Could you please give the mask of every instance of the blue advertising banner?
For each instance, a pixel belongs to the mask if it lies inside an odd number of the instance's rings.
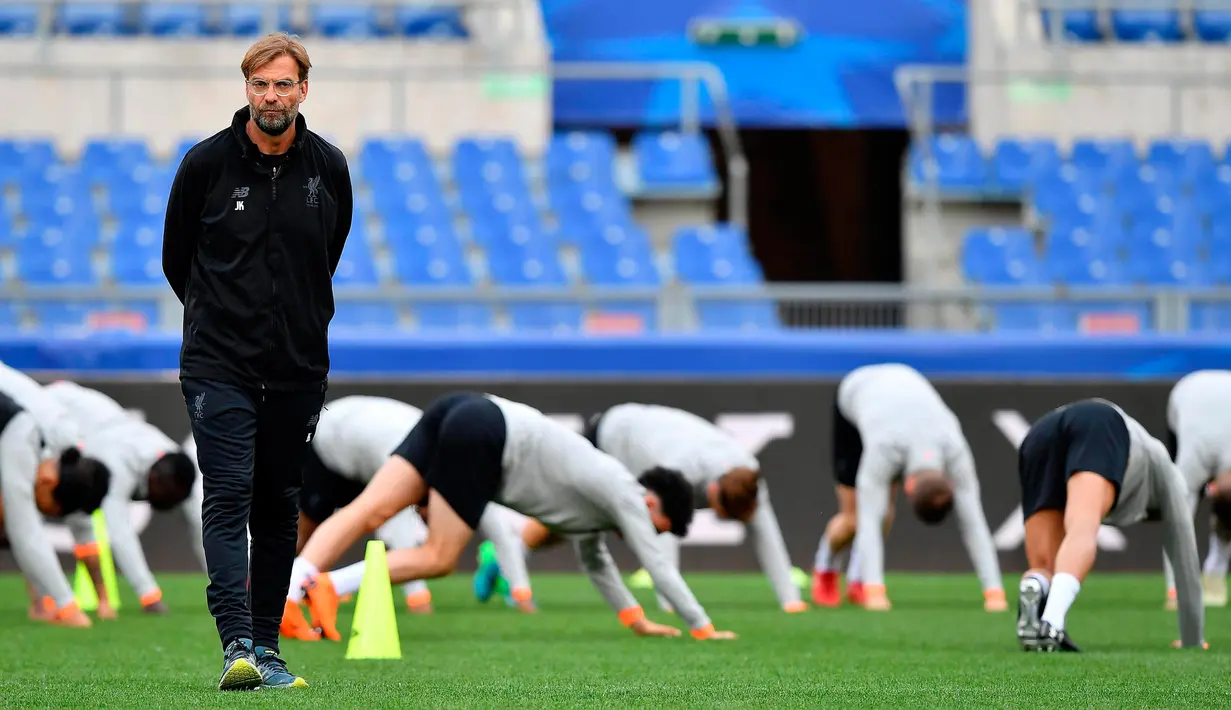
[[[823,331],[814,333],[613,337],[571,336],[435,336],[419,334],[392,336],[334,336],[330,342],[332,380],[386,378],[564,380],[617,380],[623,378],[728,381],[737,382],[839,378],[858,366],[901,361],[932,377],[1008,380],[1061,379],[1172,380],[1197,369],[1225,368],[1231,360],[1231,338],[1224,336],[1170,335],[1095,338],[1078,336],[925,334],[882,332]],[[179,336],[106,336],[56,338],[32,336],[0,337],[0,361],[25,371],[106,376],[132,375],[178,377]]]
[[[903,127],[902,106],[893,83],[893,71],[903,63],[964,64],[966,55],[966,0],[862,0],[856,3],[815,0],[543,0],[542,6],[556,61],[705,61],[717,65],[725,75],[738,122],[750,127]],[[558,123],[602,125],[667,125],[678,122],[680,106],[679,82],[585,82],[568,80],[555,83],[554,112]],[[936,97],[937,120],[946,124],[965,121],[965,93],[955,86]],[[737,28],[752,25],[761,29],[756,37],[739,38]],[[707,123],[712,120],[712,104],[703,95],[702,110]],[[786,28],[784,37],[775,36],[774,27]]]

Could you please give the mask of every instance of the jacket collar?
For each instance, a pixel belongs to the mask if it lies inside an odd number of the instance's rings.
[[[250,118],[249,106],[245,106],[234,113],[231,128],[232,132],[242,149],[243,153],[246,157],[254,157],[259,154],[259,150],[246,132],[246,126]],[[302,148],[308,132],[304,116],[300,112],[295,119],[295,137],[292,143],[292,147],[298,149]]]

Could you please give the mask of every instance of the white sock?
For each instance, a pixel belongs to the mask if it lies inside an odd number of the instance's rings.
[[[861,583],[861,572],[859,564],[859,558],[853,548],[850,553],[846,576],[847,584],[857,583]]]
[[[1044,597],[1048,596],[1050,588],[1050,580],[1046,577],[1038,573],[1029,573],[1025,576],[1038,582]]]
[[[403,587],[404,596],[408,598],[428,589],[428,586],[425,580],[413,580],[404,584]]]
[[[1210,532],[1209,549],[1205,562],[1203,572],[1208,575],[1217,576],[1225,576],[1228,572],[1228,550],[1231,550],[1231,545],[1221,539],[1217,532]]]
[[[1080,590],[1081,584],[1074,576],[1066,573],[1060,573],[1053,576],[1051,583],[1051,587],[1042,619],[1058,630],[1064,630],[1067,612],[1075,600]]]
[[[300,557],[296,557],[293,564],[289,587],[287,597],[291,602],[299,603],[303,598],[303,585],[319,573],[315,566]]]
[[[329,577],[339,597],[356,593],[360,587],[365,567],[365,563],[361,561],[341,569],[329,572]]]
[[[829,572],[835,570],[834,561],[835,556],[833,551],[827,533],[820,540],[814,562],[814,569],[820,572]]]

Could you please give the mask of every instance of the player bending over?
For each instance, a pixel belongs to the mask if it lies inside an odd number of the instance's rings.
[[[1168,404],[1168,449],[1187,485],[1189,510],[1195,515],[1200,496],[1207,495],[1212,499],[1211,529],[1208,552],[1203,571],[1203,598],[1206,606],[1225,606],[1227,602],[1226,579],[1231,551],[1231,370],[1204,370],[1192,373],[1180,379],[1171,391]],[[1177,608],[1173,569],[1164,555],[1168,595],[1166,605],[1170,609]]]
[[[83,453],[102,462],[111,473],[111,485],[102,503],[113,557],[118,571],[128,580],[146,613],[161,614],[168,612],[161,590],[148,566],[138,534],[133,528],[129,509],[131,501],[147,501],[154,510],[166,511],[179,507],[186,518],[193,541],[193,548],[204,569],[203,550],[201,543],[201,487],[195,464],[161,430],[143,421],[131,419],[100,430],[87,433],[82,444]],[[74,530],[77,546],[95,545],[92,527],[87,527],[85,537]]]
[[[854,539],[854,554],[858,556],[864,608],[875,610],[891,609],[883,578],[883,538],[892,523],[897,489],[902,484],[918,518],[928,525],[938,525],[954,508],[962,537],[982,587],[987,611],[1007,610],[996,550],[981,504],[980,489],[972,455],[959,422],[930,383],[917,371],[902,364],[882,364],[858,368],[842,379],[835,398],[833,452],[839,512],[829,522],[817,550],[812,593],[815,604],[832,607],[840,604],[836,559]]]
[[[98,508],[107,491],[110,476],[106,467],[97,461],[82,456],[79,450],[71,447],[53,455],[45,448],[44,436],[35,419],[7,394],[0,393],[0,517],[8,544],[34,595],[45,595],[51,598],[51,619],[62,626],[89,627],[92,621],[79,609],[44,526],[44,517],[64,516],[78,511],[91,512]]]
[[[763,570],[769,578],[781,608],[788,612],[804,611],[807,607],[791,577],[791,565],[781,531],[769,501],[768,487],[760,476],[760,465],[756,458],[731,437],[709,422],[689,412],[663,406],[628,403],[613,407],[591,418],[584,435],[600,450],[614,457],[634,474],[660,468],[680,472],[692,487],[695,509],[711,509],[719,518],[739,521],[746,524]],[[658,538],[668,561],[675,568],[679,568],[679,541],[674,535],[663,534]],[[673,610],[660,593],[658,602],[665,611]]]
[[[1089,399],[1066,405],[1049,412],[1034,423],[1019,448],[1019,469],[1025,530],[1025,547],[1029,568],[1020,581],[1017,635],[1024,651],[1080,651],[1067,633],[1065,619],[1097,557],[1097,532],[1102,523],[1122,528],[1148,518],[1163,520],[1163,545],[1168,558],[1175,566],[1181,646],[1203,646],[1203,609],[1200,596],[1199,561],[1185,481],[1162,444],[1117,406],[1103,399]]]
[[[556,533],[577,537],[576,550],[593,583],[618,614],[621,621],[640,635],[675,636],[678,629],[650,622],[624,584],[602,538],[605,531],[617,531],[640,560],[658,588],[690,626],[695,639],[734,638],[734,633],[717,631],[680,576],[657,545],[656,534],[667,530],[684,537],[692,517],[691,489],[680,474],[656,469],[636,478],[615,459],[595,449],[583,437],[528,406],[490,395],[455,393],[436,400],[358,498],[322,524],[301,555],[317,569],[326,567],[351,545],[411,504],[427,507],[428,538],[422,546],[390,552],[388,562],[393,581],[434,578],[451,573],[489,503],[495,500],[522,514],[537,519]]]
[[[347,396],[324,405],[305,464],[300,499],[298,551],[302,551],[318,527],[337,510],[354,502],[423,415],[419,408],[391,399],[367,396]],[[294,563],[281,630],[283,636],[305,640],[318,640],[321,632],[332,641],[342,639],[335,625],[340,598],[358,591],[365,567],[363,561],[339,570],[321,573],[300,556]],[[496,505],[489,505],[480,519],[479,530],[492,541],[524,609],[533,608],[528,575],[517,536]],[[398,512],[374,531],[390,550],[418,547],[427,537],[427,527],[411,507]],[[403,587],[408,607],[414,613],[431,613],[431,595],[426,583],[421,579],[407,581]],[[313,619],[310,625],[299,605],[306,598]]]

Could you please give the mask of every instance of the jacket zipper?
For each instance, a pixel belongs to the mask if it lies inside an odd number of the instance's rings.
[[[275,274],[271,274],[271,307],[270,311],[271,325],[271,332],[267,341],[267,350],[272,354],[275,350],[275,344],[274,339],[277,334],[277,279]],[[277,197],[277,178],[279,170],[279,166],[273,166],[271,173],[271,202],[276,203]],[[271,250],[274,246],[267,241],[266,248]],[[271,212],[270,226],[272,227],[272,214]],[[270,229],[270,238],[272,239],[272,229]],[[273,207],[271,204],[271,211]]]

